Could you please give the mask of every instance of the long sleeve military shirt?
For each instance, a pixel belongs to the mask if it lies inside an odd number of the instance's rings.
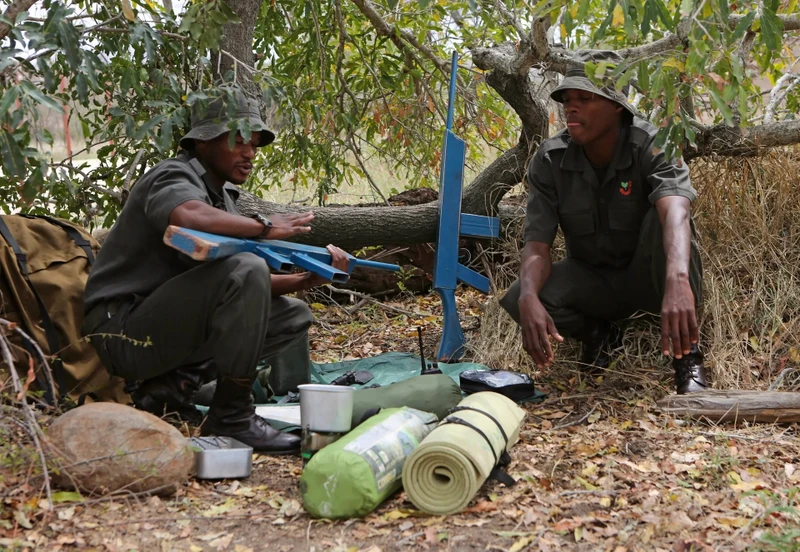
[[[637,246],[641,224],[646,214],[661,197],[682,196],[693,202],[697,194],[690,182],[688,167],[682,159],[668,160],[664,153],[654,150],[653,143],[657,129],[648,122],[635,118],[630,125],[625,125],[619,135],[612,163],[605,170],[605,179],[598,178],[598,171],[591,165],[582,148],[572,142],[566,130],[543,142],[528,167],[527,178],[529,192],[524,239],[552,245],[560,225],[564,235],[568,256],[596,267],[623,268],[630,263]]]

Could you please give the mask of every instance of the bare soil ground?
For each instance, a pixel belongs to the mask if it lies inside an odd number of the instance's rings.
[[[520,442],[511,451],[513,461],[507,471],[518,481],[511,489],[489,481],[462,514],[440,517],[421,514],[400,492],[364,519],[335,522],[311,519],[302,508],[297,482],[302,469],[300,459],[255,456],[252,476],[245,480],[213,482],[191,480],[172,497],[123,496],[78,498],[73,492],[56,494],[61,501],[50,511],[43,496],[35,465],[14,464],[14,449],[0,454],[0,550],[181,550],[374,552],[396,550],[600,550],[618,552],[645,550],[800,550],[800,444],[795,426],[717,426],[661,416],[654,402],[670,391],[670,374],[663,366],[640,366],[636,372],[587,382],[564,360],[560,369],[537,375],[537,383],[549,396],[543,403],[528,405]],[[416,351],[416,325],[426,326],[426,355],[432,355],[439,336],[438,300],[433,295],[375,305],[371,303],[348,315],[342,307],[314,304],[319,321],[312,334],[315,361],[332,361],[399,350]],[[463,325],[476,335],[484,298],[466,293],[459,297]]]

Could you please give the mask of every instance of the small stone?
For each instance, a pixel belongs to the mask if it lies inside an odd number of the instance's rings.
[[[47,432],[47,453],[57,460],[61,469],[53,475],[56,485],[68,488],[75,488],[92,493],[106,493],[124,489],[135,493],[146,492],[167,496],[173,494],[188,478],[194,459],[188,440],[175,428],[151,414],[117,403],[90,403],[66,412],[53,422]]]

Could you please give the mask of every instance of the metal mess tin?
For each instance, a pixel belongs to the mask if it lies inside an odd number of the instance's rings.
[[[202,479],[231,479],[248,477],[251,473],[253,448],[229,437],[212,437],[193,437],[190,441],[190,445],[194,451],[194,465],[195,477]]]

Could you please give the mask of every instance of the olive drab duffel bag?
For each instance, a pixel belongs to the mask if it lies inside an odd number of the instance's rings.
[[[0,318],[16,324],[36,342],[48,360],[52,375],[44,370],[34,346],[6,326],[5,332],[11,345],[14,368],[8,367],[5,359],[0,358],[0,383],[10,378],[9,368],[15,369],[24,382],[33,358],[36,378],[28,390],[40,392],[47,403],[54,406],[69,401],[80,404],[86,400],[128,402],[123,380],[112,376],[106,371],[92,346],[81,335],[81,324],[83,320],[83,295],[89,272],[100,246],[84,229],[66,221],[46,216],[0,215]]]

